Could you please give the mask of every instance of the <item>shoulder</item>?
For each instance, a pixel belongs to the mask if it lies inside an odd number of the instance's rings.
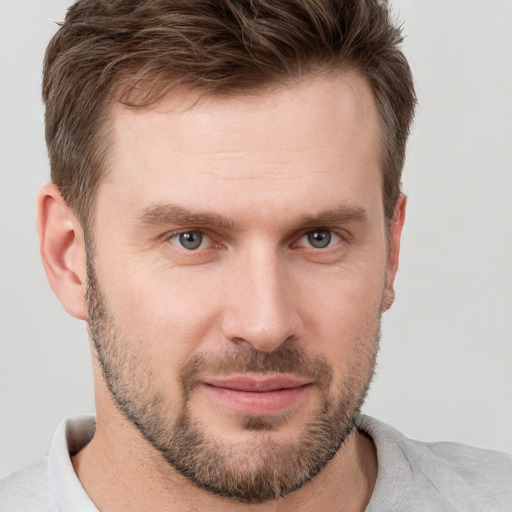
[[[409,439],[395,429],[372,418],[362,417],[358,428],[369,435],[373,439],[377,449],[379,473],[377,484],[388,488],[394,486],[386,476],[398,473],[403,483],[398,491],[396,485],[393,489],[396,494],[402,493],[402,499],[409,509],[420,510],[427,504],[435,504],[437,510],[480,510],[507,511],[512,510],[512,456],[501,452],[481,449],[461,444],[448,442],[427,443]]]
[[[71,456],[88,443],[94,432],[95,422],[93,417],[82,416],[64,419],[55,431],[48,456],[33,464],[7,477],[0,481],[0,512],[61,512],[65,511],[80,512],[97,512],[82,486],[73,468]]]
[[[50,489],[48,474],[48,458],[46,457],[37,462],[0,480],[0,510],[3,512],[30,512],[34,511],[49,512],[58,511]]]
[[[485,510],[512,510],[512,456],[502,453],[450,442],[425,443],[417,441],[408,440],[402,444],[404,451],[415,472],[415,480],[422,486],[429,484],[436,487],[441,493],[461,502],[479,503]]]
[[[420,464],[425,469],[432,467],[439,470],[445,469],[457,472],[462,476],[470,478],[476,476],[480,477],[490,475],[495,482],[501,481],[502,477],[506,477],[506,484],[512,484],[512,455],[496,451],[483,449],[457,443],[447,442],[440,442],[428,443],[406,439],[403,445],[407,450]]]

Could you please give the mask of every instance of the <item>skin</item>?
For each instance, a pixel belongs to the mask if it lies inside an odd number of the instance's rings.
[[[334,378],[329,391],[334,395],[358,366],[360,379],[372,374],[381,312],[391,306],[405,209],[404,196],[397,203],[388,242],[383,211],[381,157],[377,111],[369,85],[355,72],[340,76],[308,79],[297,85],[241,97],[192,99],[188,91],[175,91],[154,108],[136,112],[117,106],[112,112],[113,145],[109,171],[98,191],[93,229],[95,273],[108,307],[130,348],[151,367],[151,381],[165,397],[170,422],[178,415],[179,373],[191,356],[207,353],[219,355],[245,346],[268,354],[284,346],[298,346],[308,354],[325,358],[331,366]],[[92,441],[72,459],[75,469],[87,492],[101,511],[162,510],[364,510],[375,484],[377,461],[373,442],[354,430],[335,457],[312,481],[280,500],[248,505],[216,496],[198,488],[174,470],[118,410],[107,387],[93,348],[98,429]],[[38,200],[38,223],[43,261],[52,288],[70,314],[87,322],[86,287],[86,254],[82,228],[54,186],[43,187]],[[222,443],[236,443],[242,450],[253,446],[298,441],[305,424],[319,407],[320,394],[313,384],[289,405],[270,414],[280,419],[278,428],[270,432],[244,431],[240,412],[200,387],[190,395],[190,411],[211,438]],[[169,204],[196,214],[212,213],[224,220],[223,225],[171,218]],[[208,235],[199,249],[190,252],[180,246],[176,232],[199,231]],[[311,246],[307,234],[316,228],[332,233],[331,246],[321,249]],[[326,220],[327,212],[344,213]]]

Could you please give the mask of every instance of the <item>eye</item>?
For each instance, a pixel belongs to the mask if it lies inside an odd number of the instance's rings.
[[[301,237],[297,245],[302,246],[308,246],[317,249],[324,249],[332,246],[337,244],[341,240],[341,236],[334,232],[326,229],[320,229],[316,230],[310,231]]]
[[[192,251],[204,248],[211,243],[211,239],[205,233],[198,231],[188,231],[174,234],[168,239],[172,244],[177,246],[188,251]]]

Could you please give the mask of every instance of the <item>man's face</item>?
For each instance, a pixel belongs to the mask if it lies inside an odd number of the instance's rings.
[[[368,85],[354,73],[341,77],[310,80],[296,86],[244,97],[189,99],[184,92],[174,93],[152,110],[132,111],[119,107],[114,110],[112,167],[99,189],[89,261],[89,326],[108,385],[118,408],[169,463],[201,487],[220,495],[254,503],[296,490],[326,466],[350,433],[372,375],[377,350],[381,309],[390,284],[383,206],[377,111]]]

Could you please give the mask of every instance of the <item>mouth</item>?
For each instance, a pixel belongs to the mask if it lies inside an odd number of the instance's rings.
[[[299,402],[312,386],[312,380],[286,375],[256,375],[238,375],[206,379],[202,381],[202,387],[204,391],[217,400],[238,413],[253,415],[268,415],[282,412]]]

